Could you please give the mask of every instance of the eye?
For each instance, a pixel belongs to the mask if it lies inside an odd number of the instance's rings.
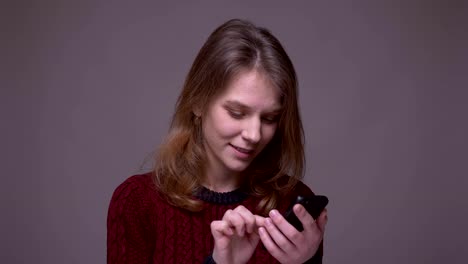
[[[240,118],[244,117],[245,114],[244,113],[240,111],[232,110],[228,109],[227,112],[228,110],[229,115],[235,119],[242,119]]]
[[[276,117],[278,116],[265,116],[267,117],[263,117],[262,119],[264,123],[268,124],[272,124],[276,123],[278,118]]]

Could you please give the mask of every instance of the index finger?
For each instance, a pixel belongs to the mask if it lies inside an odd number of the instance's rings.
[[[235,213],[236,212],[242,217],[244,221],[244,225],[246,229],[247,233],[249,233],[249,234],[253,232],[255,228],[255,223],[256,221],[254,216],[248,209],[241,205],[234,209]]]
[[[300,232],[291,224],[275,209],[270,211],[269,215],[278,230],[292,242],[296,244],[298,239],[301,235],[301,232]]]
[[[296,204],[293,208],[294,213],[301,222],[304,228],[304,230],[311,231],[317,231],[314,229],[319,229],[316,222],[312,216],[308,213],[304,206],[300,204]]]

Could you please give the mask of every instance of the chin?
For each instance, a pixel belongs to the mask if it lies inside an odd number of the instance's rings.
[[[229,166],[228,169],[234,172],[241,172],[245,170],[248,166]]]
[[[230,164],[226,164],[228,169],[233,171],[236,172],[241,172],[247,169],[250,164],[250,162],[241,163],[241,164],[238,162],[233,162]]]

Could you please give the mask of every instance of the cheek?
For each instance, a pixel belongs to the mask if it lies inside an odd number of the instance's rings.
[[[263,129],[262,133],[263,137],[264,145],[268,144],[274,136],[277,128],[277,125],[273,125],[275,126],[268,126],[264,128]]]
[[[221,137],[226,138],[230,138],[234,137],[240,133],[239,131],[240,131],[239,127],[235,122],[223,121],[218,124],[218,126],[219,130],[218,130]]]
[[[219,137],[228,139],[235,136],[239,133],[240,129],[239,125],[236,121],[224,116],[218,116],[218,118],[214,118],[212,121],[212,126],[211,126]]]

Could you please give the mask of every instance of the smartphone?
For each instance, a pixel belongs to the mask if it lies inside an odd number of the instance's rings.
[[[314,195],[312,196],[306,196],[308,197],[299,196],[293,201],[286,211],[284,215],[285,219],[299,231],[303,231],[303,227],[302,224],[295,214],[293,210],[293,206],[298,203],[304,206],[310,215],[315,219],[317,219],[321,213],[328,203],[329,201],[327,197],[323,195]]]

